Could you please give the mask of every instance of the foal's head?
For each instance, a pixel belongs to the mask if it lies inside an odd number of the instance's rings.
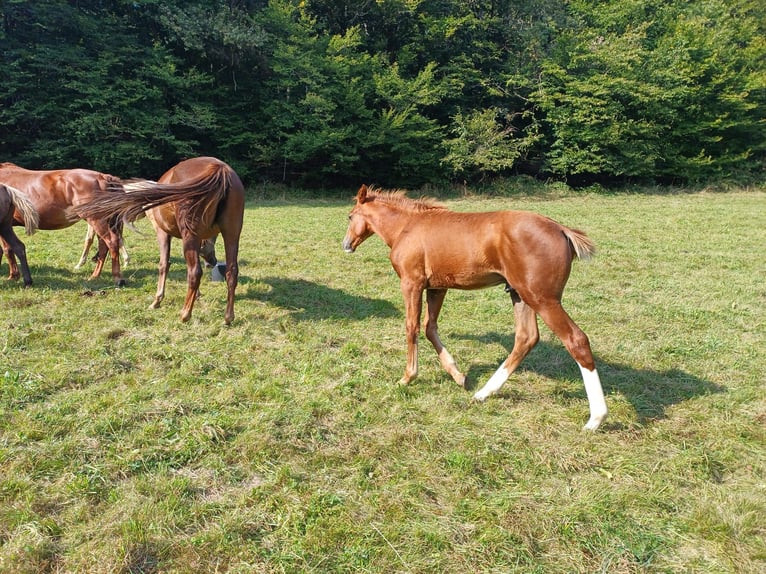
[[[343,242],[343,247],[346,252],[351,253],[364,241],[375,233],[371,223],[374,211],[371,206],[376,205],[387,208],[398,214],[418,214],[426,212],[443,211],[447,208],[437,201],[427,198],[418,200],[409,198],[402,190],[384,191],[375,188],[362,185],[358,191],[355,205],[349,215],[349,226]],[[384,225],[384,220],[376,219],[378,226]]]
[[[348,217],[349,221],[347,232],[343,241],[343,249],[348,253],[353,253],[358,246],[369,237],[374,234],[367,217],[364,207],[369,190],[367,186],[363,184],[358,191],[356,198],[356,202]]]

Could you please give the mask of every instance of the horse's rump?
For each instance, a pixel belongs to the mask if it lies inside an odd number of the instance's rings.
[[[24,225],[26,234],[31,235],[38,229],[39,223],[39,214],[30,199],[21,191],[7,184],[0,184],[0,188],[4,189],[8,196],[11,204],[20,215]]]

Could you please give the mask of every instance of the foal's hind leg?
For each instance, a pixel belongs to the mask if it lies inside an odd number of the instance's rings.
[[[510,354],[484,386],[474,394],[474,399],[482,401],[499,390],[508,378],[537,343],[539,339],[539,333],[535,311],[522,300],[516,292],[512,290],[511,295],[514,307],[515,329],[514,346]]]
[[[466,377],[458,368],[454,359],[444,346],[439,337],[437,321],[447,290],[445,289],[428,289],[426,294],[427,308],[427,315],[425,329],[426,336],[432,344],[438,355],[442,366],[462,388],[464,387]]]
[[[539,314],[550,328],[563,342],[567,350],[577,363],[581,371],[590,409],[590,419],[584,427],[585,430],[596,430],[606,418],[608,412],[599,376],[596,368],[588,338],[569,316],[558,301],[544,306],[538,309]]]

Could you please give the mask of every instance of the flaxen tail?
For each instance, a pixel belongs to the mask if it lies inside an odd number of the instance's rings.
[[[231,169],[224,164],[211,164],[205,173],[195,178],[181,182],[164,184],[146,180],[136,180],[123,184],[111,186],[108,193],[100,194],[91,201],[76,208],[78,215],[84,219],[92,218],[101,219],[114,217],[131,223],[143,216],[145,211],[167,203],[178,202],[187,205],[192,213],[203,214],[210,209],[215,209],[224,198],[230,186]]]
[[[25,231],[27,235],[31,235],[38,229],[39,223],[39,214],[35,207],[25,194],[19,190],[6,184],[2,184],[9,196],[14,207],[21,215],[24,222]]]
[[[594,242],[582,231],[562,226],[562,231],[569,241],[573,251],[576,257],[583,260],[588,260],[595,254],[596,250]]]

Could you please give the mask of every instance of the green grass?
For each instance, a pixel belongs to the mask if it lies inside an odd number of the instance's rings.
[[[110,276],[89,282],[89,270],[70,271],[78,257],[84,226],[25,238],[35,284],[31,291],[0,279],[0,572],[180,572],[403,572],[762,572],[766,567],[766,255],[766,192],[660,194],[554,194],[544,197],[458,197],[449,202],[455,210],[531,209],[588,231],[600,249],[594,261],[575,264],[564,305],[592,340],[611,415],[596,435],[580,431],[589,412],[577,366],[544,326],[540,343],[498,395],[478,405],[442,371],[430,345],[421,338],[420,376],[410,387],[397,387],[405,359],[403,304],[384,244],[372,237],[352,256],[340,250],[350,202],[286,198],[247,204],[235,322],[224,327],[225,285],[205,279],[190,323],[179,323],[186,279],[177,241],[163,308],[148,310],[155,288],[157,251],[152,233],[125,235],[131,254],[127,289],[113,289]],[[470,390],[485,382],[512,347],[513,311],[501,287],[477,292],[449,292],[440,323],[443,340],[469,377]]]

